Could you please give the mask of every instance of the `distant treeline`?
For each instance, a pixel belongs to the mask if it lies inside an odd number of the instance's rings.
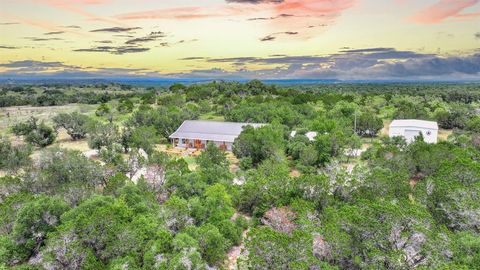
[[[49,106],[62,105],[70,103],[95,104],[105,103],[112,99],[136,97],[142,98],[146,95],[153,95],[162,92],[182,93],[186,95],[188,101],[196,101],[213,97],[220,94],[224,97],[258,95],[269,95],[293,98],[291,103],[298,104],[320,100],[327,104],[346,99],[350,95],[359,95],[366,97],[382,94],[387,101],[396,95],[405,95],[419,97],[440,98],[446,102],[452,102],[471,103],[480,100],[480,84],[371,84],[322,84],[287,86],[280,86],[265,84],[258,80],[253,80],[246,83],[217,81],[206,83],[185,85],[177,83],[167,87],[136,87],[125,84],[105,84],[83,85],[56,84],[48,85],[14,85],[2,86],[0,92],[0,107],[28,105],[37,106]]]
[[[133,97],[139,93],[132,91],[132,86],[126,85],[121,85],[114,88],[107,85],[99,85],[83,86],[83,85],[72,87],[68,85],[50,85],[41,87],[35,86],[4,86],[0,91],[0,107],[19,106],[29,105],[34,106],[55,106],[73,103],[88,104],[97,104],[107,102],[113,99]]]

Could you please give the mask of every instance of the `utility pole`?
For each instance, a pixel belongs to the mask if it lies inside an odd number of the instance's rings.
[[[354,131],[356,135],[358,135],[357,132],[357,112],[355,109],[354,116]]]

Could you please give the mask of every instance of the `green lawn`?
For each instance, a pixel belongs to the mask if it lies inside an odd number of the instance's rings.
[[[207,113],[200,115],[199,119],[202,120],[208,120],[221,121],[225,121],[224,117],[221,115],[215,114],[214,112],[211,112]]]
[[[198,165],[197,165],[195,157],[189,156],[185,156],[187,157],[182,157],[187,163],[190,170],[195,170]]]

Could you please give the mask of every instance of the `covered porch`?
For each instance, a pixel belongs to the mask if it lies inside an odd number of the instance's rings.
[[[171,138],[172,146],[178,148],[193,149],[202,150],[200,149],[205,149],[207,145],[211,142],[215,144],[216,146],[225,151],[231,151],[232,149],[233,143],[222,141],[214,141],[198,139],[180,138]]]

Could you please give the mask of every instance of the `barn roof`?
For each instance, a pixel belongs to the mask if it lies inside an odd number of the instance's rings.
[[[243,123],[225,122],[213,121],[185,120],[182,124],[174,133],[169,136],[169,138],[175,138],[196,139],[213,141],[228,142],[233,142],[240,134],[243,130],[244,127],[249,125],[255,127],[259,127],[265,124],[249,123]]]
[[[438,130],[438,126],[437,122],[421,120],[411,119],[406,119],[404,120],[394,120],[390,125],[390,127],[414,127],[430,129]]]

